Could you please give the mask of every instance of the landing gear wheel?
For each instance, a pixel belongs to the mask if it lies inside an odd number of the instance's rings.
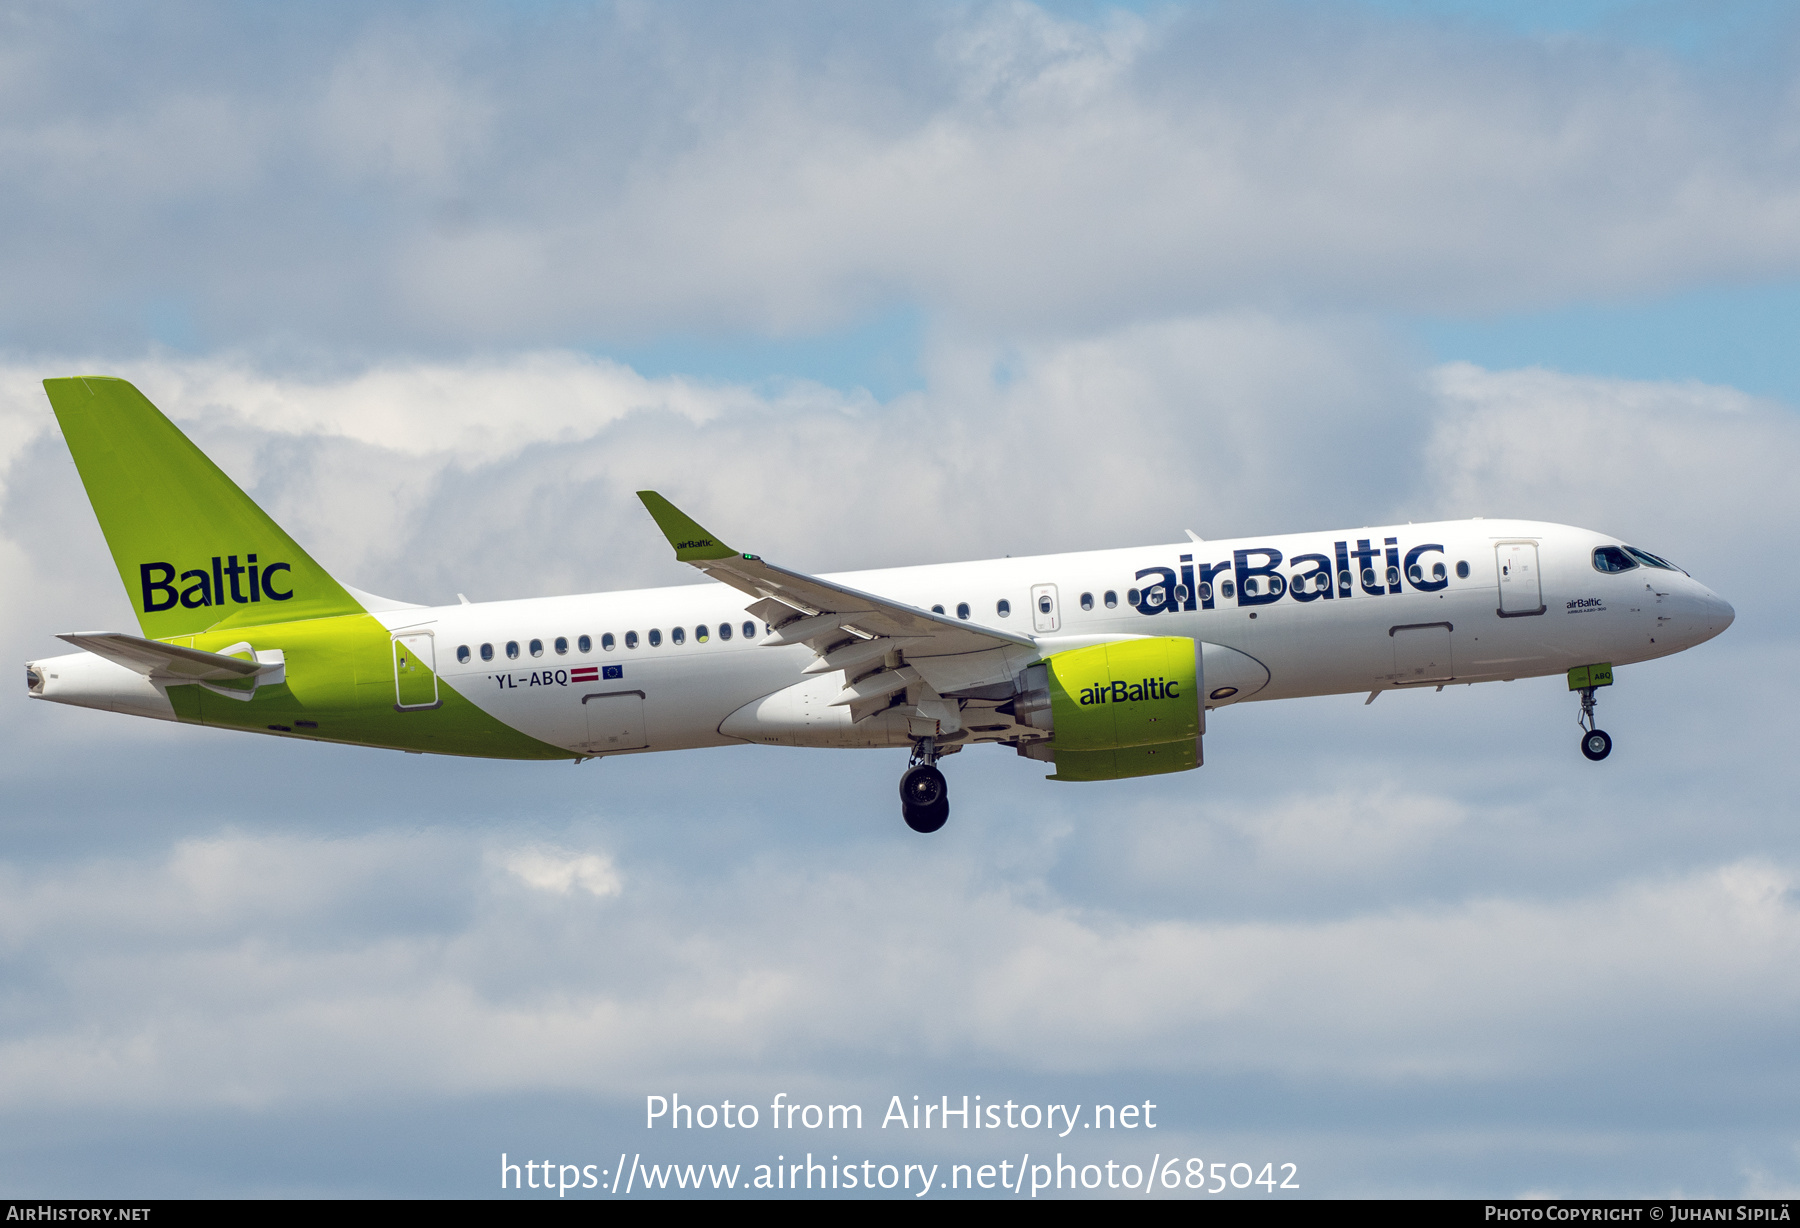
[[[934,763],[938,756],[934,738],[928,737],[919,740],[914,747],[909,767],[902,776],[899,785],[904,820],[912,830],[923,834],[938,831],[947,821],[949,810],[946,779]]]
[[[1594,729],[1584,733],[1581,742],[1581,750],[1585,757],[1591,761],[1602,761],[1609,755],[1612,748],[1612,739],[1605,731]]]
[[[903,816],[908,826],[914,831],[923,834],[929,834],[942,828],[947,820],[949,812],[949,806],[946,798],[930,806],[917,806],[910,804],[903,804]]]
[[[947,783],[941,771],[929,763],[922,763],[910,767],[902,776],[899,787],[903,803],[909,808],[927,810],[942,805],[947,809]]]

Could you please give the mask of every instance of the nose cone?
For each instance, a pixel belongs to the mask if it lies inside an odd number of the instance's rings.
[[[1708,589],[1701,587],[1697,610],[1695,643],[1702,642],[1717,636],[1729,627],[1735,620],[1735,611],[1731,605]]]

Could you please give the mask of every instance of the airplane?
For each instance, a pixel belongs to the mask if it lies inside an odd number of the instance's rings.
[[[632,591],[431,606],[378,597],[335,580],[128,381],[91,375],[43,382],[133,607],[139,630],[61,634],[79,651],[26,664],[32,699],[274,736],[449,755],[579,762],[616,755],[743,744],[910,750],[900,785],[903,820],[917,832],[938,831],[950,813],[942,757],[988,743],[1055,768],[1048,780],[1094,782],[1198,769],[1208,713],[1243,702],[1431,687],[1563,674],[1580,698],[1581,753],[1603,761],[1613,741],[1595,722],[1596,695],[1621,667],[1677,653],[1719,635],[1735,618],[1731,606],[1670,561],[1603,533],[1531,520],[1475,519],[1206,541],[1191,532],[1172,544],[809,576],[728,545],[653,491],[638,494],[676,556],[712,582]]]

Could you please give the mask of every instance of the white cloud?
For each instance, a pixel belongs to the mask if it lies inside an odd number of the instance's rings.
[[[596,853],[579,853],[556,849],[533,848],[520,850],[504,857],[503,862],[506,870],[536,890],[565,896],[578,889],[599,898],[618,895],[622,888],[621,879],[610,857]]]
[[[76,864],[10,874],[5,923],[18,983],[0,1056],[0,1088],[15,1111],[75,1104],[294,1104],[374,1095],[555,1090],[626,1096],[649,1083],[727,1069],[757,1084],[804,1077],[817,1044],[871,1063],[897,1048],[1043,1074],[1275,1072],[1375,1086],[1411,1082],[1445,1089],[1639,1063],[1675,1065],[1698,1029],[1715,1045],[1750,1044],[1782,1025],[1800,997],[1793,870],[1756,860],[1611,885],[1564,900],[1490,899],[1356,912],[1313,921],[1256,922],[1131,919],[1044,898],[1028,872],[984,884],[930,856],[889,859],[884,869],[761,865],[751,874],[639,897],[617,896],[606,912],[549,910],[469,870],[482,853],[460,837],[418,835],[346,841],[236,836],[179,847],[160,864]],[[616,896],[619,874],[605,855],[542,851],[497,854],[511,874],[569,903]],[[470,906],[421,926],[428,896],[467,893]],[[395,886],[412,896],[412,916],[369,910]],[[1767,1077],[1790,1082],[1800,1071],[1777,1065]],[[1673,1088],[1706,1077],[1669,1071]]]
[[[298,21],[277,40],[246,16],[216,23],[211,56],[138,54],[171,33],[154,14],[97,30],[50,18],[18,32],[31,51],[0,82],[21,100],[0,130],[0,171],[21,188],[0,244],[0,273],[35,293],[0,311],[0,321],[30,343],[79,351],[98,334],[136,344],[150,327],[143,314],[173,309],[206,343],[382,352],[400,346],[832,331],[896,303],[922,304],[948,327],[997,336],[1080,334],[1139,320],[1255,304],[1397,310],[1493,310],[1655,294],[1701,279],[1762,280],[1800,269],[1800,169],[1794,161],[1792,64],[1780,58],[1727,86],[1705,68],[1601,40],[1472,39],[1464,29],[1307,7],[1199,8],[1082,23],[1014,4],[885,13],[544,13],[533,31],[498,37],[480,14],[424,22],[378,9],[350,23]]]
[[[1437,369],[1430,380],[1439,409],[1422,460],[1429,505],[1449,515],[1520,515],[1578,524],[1623,536],[1679,562],[1714,586],[1775,605],[1800,597],[1796,579],[1786,568],[1772,568],[1752,542],[1763,526],[1793,521],[1800,513],[1800,498],[1790,477],[1800,459],[1800,425],[1787,408],[1714,385],[1569,376],[1545,370],[1490,372],[1459,362]]]

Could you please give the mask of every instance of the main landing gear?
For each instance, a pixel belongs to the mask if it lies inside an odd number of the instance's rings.
[[[1579,721],[1584,731],[1581,740],[1581,750],[1584,756],[1591,761],[1605,760],[1612,748],[1612,740],[1609,734],[1595,727],[1595,686],[1581,687],[1581,707]]]
[[[903,816],[908,826],[916,832],[928,833],[938,831],[947,821],[949,810],[947,783],[943,774],[936,766],[937,753],[934,739],[927,737],[915,743],[910,765],[901,778],[899,786]]]

